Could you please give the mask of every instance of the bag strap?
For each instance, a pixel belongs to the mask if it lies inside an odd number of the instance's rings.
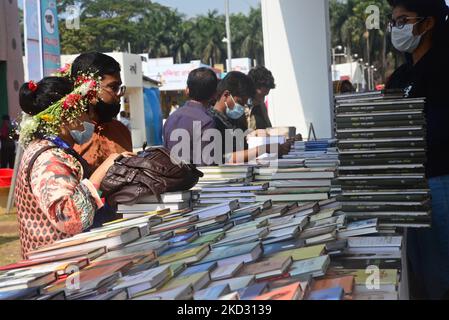
[[[28,165],[27,170],[26,182],[27,186],[31,189],[31,175],[33,167],[38,158],[45,152],[49,150],[57,148],[57,146],[46,146],[37,151],[33,156],[30,161]]]

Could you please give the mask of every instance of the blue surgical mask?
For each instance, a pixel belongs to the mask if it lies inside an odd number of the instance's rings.
[[[92,123],[88,122],[84,122],[83,125],[84,127],[84,131],[74,130],[70,130],[70,133],[76,144],[81,145],[82,145],[90,141],[93,136],[95,129],[95,125]]]
[[[232,95],[231,94],[231,98],[234,104],[234,108],[232,109],[230,109],[227,103],[225,103],[227,110],[226,108],[226,113],[229,118],[235,120],[240,119],[245,113],[245,107],[240,104],[236,103]]]

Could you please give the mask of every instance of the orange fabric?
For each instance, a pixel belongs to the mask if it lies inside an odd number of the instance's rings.
[[[95,171],[111,154],[116,153],[131,152],[133,151],[132,144],[131,133],[127,127],[117,120],[113,120],[112,122],[98,125],[92,138],[89,142],[81,146],[77,145],[74,146],[74,150],[78,152],[89,164]]]

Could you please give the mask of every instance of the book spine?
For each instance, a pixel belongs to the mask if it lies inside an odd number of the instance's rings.
[[[355,123],[362,122],[382,122],[403,121],[424,120],[424,114],[396,114],[392,114],[379,116],[373,115],[346,117],[336,116],[336,123],[339,124]]]
[[[362,132],[341,132],[340,133],[338,129],[336,133],[338,139],[364,139],[387,138],[392,138],[415,137],[423,137],[427,134],[422,130],[395,131],[375,132],[370,131]]]
[[[387,180],[359,180],[343,181],[339,180],[343,190],[345,191],[352,190],[371,190],[377,188],[394,189],[398,189],[403,188],[406,186],[412,188],[425,188],[427,183],[422,179],[389,179]]]
[[[424,105],[420,104],[403,104],[401,105],[388,105],[366,106],[337,106],[337,114],[352,113],[360,113],[381,112],[387,112],[410,111],[424,111]]]
[[[342,154],[341,157],[341,161],[353,160],[374,159],[382,159],[380,160],[389,159],[416,159],[423,158],[427,157],[425,152],[418,151],[420,152],[410,152],[388,153],[368,153],[346,154]]]
[[[428,195],[392,195],[390,196],[386,195],[382,195],[376,196],[378,195],[359,196],[353,195],[355,196],[347,196],[343,195],[343,196],[339,195],[341,196],[337,196],[337,200],[340,201],[344,202],[348,202],[355,201],[353,202],[362,201],[378,202],[397,201],[405,201],[403,202],[412,201],[424,201],[428,199]]]
[[[426,160],[425,156],[420,158],[408,159],[366,159],[352,160],[354,159],[341,160],[341,165],[344,166],[359,166],[382,165],[404,165],[419,164],[423,164]]]
[[[418,126],[422,126],[426,124],[425,120],[405,120],[401,121],[388,121],[382,122],[378,121],[364,122],[350,122],[340,123],[342,122],[337,123],[338,129],[348,129],[355,128],[353,129],[366,128],[390,128],[399,127]]]
[[[341,209],[345,212],[364,212],[362,211],[369,212],[389,212],[387,211],[394,212],[407,212],[414,211],[423,212],[429,210],[429,206],[418,206],[396,205],[353,205],[355,206],[349,205],[343,205]]]
[[[357,149],[355,150],[366,149],[384,149],[407,148],[425,148],[427,144],[423,141],[404,141],[402,142],[384,142],[362,143],[339,143],[338,146],[340,150],[350,150]]]

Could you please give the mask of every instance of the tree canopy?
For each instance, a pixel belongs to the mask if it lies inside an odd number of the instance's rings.
[[[116,50],[127,51],[129,42],[133,53],[148,53],[151,58],[172,56],[179,63],[194,60],[201,60],[205,63],[224,63],[226,59],[226,45],[223,41],[226,35],[225,28],[225,17],[216,11],[209,11],[207,14],[189,18],[175,10],[148,0],[63,0],[58,2],[58,9],[62,20],[60,25],[62,52],[66,54],[72,54],[84,51],[95,50],[106,52]],[[263,45],[261,7],[251,9],[248,15],[238,14],[231,16],[231,30],[233,37],[233,55],[237,57],[248,57],[252,59],[257,59],[259,63],[263,63]],[[69,5],[78,5],[81,12],[80,30],[68,30],[64,22],[66,10]]]

